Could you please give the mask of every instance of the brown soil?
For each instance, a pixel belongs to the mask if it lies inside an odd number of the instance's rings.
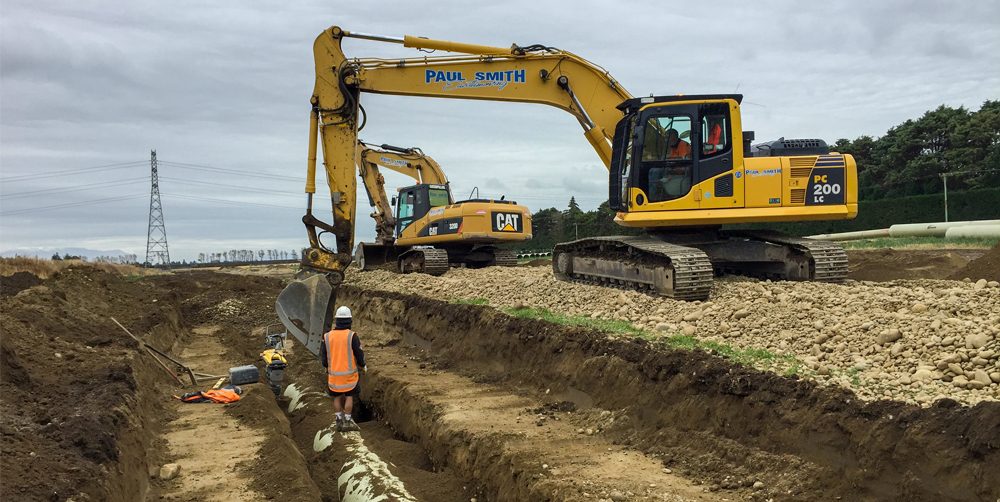
[[[13,296],[25,289],[41,284],[42,280],[37,276],[29,272],[21,271],[8,276],[4,276],[0,277],[0,296]]]
[[[531,267],[552,266],[552,259],[535,259],[518,265],[520,266]]]
[[[149,359],[138,356],[136,344],[109,320],[112,315],[138,333],[149,333],[158,344],[172,344],[180,327],[174,293],[160,290],[147,281],[128,282],[113,274],[82,267],[66,269],[40,285],[15,296],[0,298],[0,330],[3,334],[0,362],[0,430],[3,434],[1,467],[4,493],[8,500],[139,500],[148,486],[147,465],[156,458],[145,455],[164,416],[161,402],[152,396],[163,383]]]
[[[848,250],[849,264],[848,278],[856,280],[875,281],[888,281],[902,279],[945,279],[964,267],[972,260],[982,254],[982,250],[966,249],[856,249]]]
[[[0,393],[0,450],[0,498],[11,500],[87,500],[130,501],[156,495],[166,484],[152,478],[160,465],[177,456],[161,436],[179,415],[170,396],[191,390],[177,386],[148,356],[139,354],[137,345],[110,320],[112,316],[157,348],[177,354],[188,344],[187,323],[216,323],[229,330],[272,317],[273,297],[282,284],[276,280],[207,273],[131,278],[85,266],[66,268],[36,287],[0,299]],[[281,486],[268,486],[266,493],[287,495],[289,500],[319,500],[302,463],[288,462],[288,453],[296,453],[294,446],[285,449],[261,450],[257,462],[269,467],[269,472],[289,474]],[[263,386],[232,407],[254,416],[265,416],[267,403],[275,416],[283,417],[269,391]],[[190,443],[190,448],[206,450],[206,438],[219,433],[217,420]],[[292,442],[275,427],[267,430],[264,447]],[[217,309],[224,299],[240,299],[232,309]],[[172,500],[206,500],[199,492]],[[238,454],[253,459],[259,455],[244,446]],[[179,484],[198,479],[196,474],[186,478],[183,464]],[[250,466],[238,463],[230,467],[250,472]]]
[[[981,256],[973,260],[957,271],[950,275],[949,279],[962,280],[967,278],[975,281],[981,279],[985,279],[988,281],[1000,281],[1000,245],[994,247]]]
[[[861,402],[851,392],[745,368],[705,353],[674,350],[640,340],[612,340],[605,333],[510,317],[491,307],[449,304],[417,296],[343,286],[338,301],[350,305],[370,356],[370,373],[362,380],[365,405],[357,410],[363,440],[419,500],[593,500],[602,499],[653,500],[665,492],[691,499],[812,500],[819,499],[996,500],[1000,484],[992,472],[1000,462],[1000,404],[990,401],[966,408],[946,398],[926,409],[891,401]],[[244,399],[233,405],[183,409],[168,396],[183,392],[108,319],[112,316],[157,347],[183,356],[197,370],[212,372],[257,360],[262,341],[259,328],[274,321],[273,300],[284,284],[278,279],[200,271],[134,279],[82,267],[65,269],[41,284],[0,299],[0,413],[2,498],[6,500],[139,500],[157,498],[186,501],[217,499],[339,500],[337,478],[354,438],[334,437],[330,448],[314,453],[315,435],[333,422],[329,399],[315,392],[306,407],[284,415],[266,386],[250,384]],[[293,352],[288,381],[305,386],[322,386],[322,370],[310,354]],[[169,460],[182,463],[181,477],[169,483],[151,479],[150,473]]]
[[[929,409],[888,401],[863,403],[846,391],[748,369],[704,353],[671,350],[639,340],[610,340],[602,333],[513,318],[487,307],[448,304],[420,297],[342,287],[340,302],[350,305],[373,325],[398,336],[417,337],[433,356],[437,370],[458,371],[474,379],[550,391],[557,402],[575,394],[584,396],[596,406],[622,414],[605,432],[609,438],[662,458],[667,466],[718,489],[745,490],[746,482],[760,479],[766,487],[747,495],[802,500],[840,496],[847,498],[933,500],[995,499],[1000,493],[1000,482],[989,472],[1000,463],[1000,403],[985,402],[968,409],[946,399]]]

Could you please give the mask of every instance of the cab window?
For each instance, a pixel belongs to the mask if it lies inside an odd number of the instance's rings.
[[[648,202],[660,202],[681,198],[691,190],[692,176],[691,117],[687,115],[663,115],[650,117],[646,122],[643,133],[643,141],[640,167],[636,174],[635,183],[646,195]]]
[[[429,200],[431,208],[443,206],[446,206],[450,204],[450,199],[448,191],[444,189],[429,189]]]
[[[687,116],[656,116],[648,119],[644,132],[644,139],[642,161],[658,161],[672,159],[691,159],[690,137],[691,133],[691,118]]]
[[[413,192],[406,192],[400,199],[398,209],[398,218],[402,219],[405,218],[411,218],[413,215],[413,211],[415,203],[415,198]]]
[[[722,153],[728,150],[729,126],[726,113],[713,113],[702,115],[702,138],[704,138],[701,158],[711,157]]]

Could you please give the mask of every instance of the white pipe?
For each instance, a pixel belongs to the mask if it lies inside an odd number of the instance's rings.
[[[831,241],[843,241],[864,239],[885,237],[889,237],[889,228],[884,229],[868,230],[829,234],[823,234],[808,236],[805,238]]]
[[[1000,238],[1000,223],[993,225],[972,225],[949,228],[945,234],[945,239],[950,239],[966,237],[983,238]]]
[[[944,237],[949,228],[973,225],[1000,225],[1000,220],[981,220],[978,221],[942,222],[932,223],[898,224],[890,226],[889,231],[891,237],[904,237],[923,236]]]
[[[415,502],[415,498],[409,494],[401,480],[392,474],[387,464],[376,454],[367,448],[360,433],[356,432],[336,433],[335,424],[331,424],[315,432],[312,450],[317,453],[329,448],[338,437],[347,452],[348,458],[343,465],[338,480],[338,488],[341,502],[377,502],[392,501]],[[330,406],[330,398],[323,393],[306,386],[300,387],[294,383],[286,386],[283,395],[290,400],[287,413],[292,414],[307,407]]]

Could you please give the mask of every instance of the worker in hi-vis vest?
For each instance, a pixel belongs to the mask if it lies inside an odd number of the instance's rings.
[[[358,335],[352,329],[352,312],[347,306],[341,306],[336,311],[334,328],[325,334],[320,349],[320,358],[327,371],[327,392],[333,399],[336,416],[336,431],[360,430],[352,418],[352,413],[354,398],[360,395],[359,370],[367,371],[364,355]]]

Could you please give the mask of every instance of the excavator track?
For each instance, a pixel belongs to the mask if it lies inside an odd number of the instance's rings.
[[[775,232],[745,232],[744,236],[753,239],[789,247],[805,254],[812,259],[813,266],[808,280],[822,282],[839,282],[847,278],[847,253],[841,245],[835,242],[807,239],[782,234]]]
[[[517,255],[515,251],[506,249],[497,249],[494,253],[494,266],[501,266],[508,267],[517,265]]]
[[[408,251],[401,256],[399,260],[399,272],[404,273],[424,273],[436,276],[442,275],[449,270],[449,262],[447,250],[427,247],[425,248],[415,248]]]
[[[848,257],[846,252],[840,244],[833,242],[795,237],[776,232],[758,231],[728,231],[724,235],[782,246],[802,256],[807,260],[806,270],[799,274],[755,274],[751,267],[745,267],[732,271],[740,274],[786,280],[804,280],[822,282],[840,282],[846,278],[848,271]]]
[[[553,250],[553,264],[554,274],[558,279],[576,282],[590,283],[649,292],[682,300],[703,300],[708,298],[713,281],[713,267],[706,254],[699,249],[667,243],[650,237],[628,236],[608,236],[582,239],[556,245]]]

